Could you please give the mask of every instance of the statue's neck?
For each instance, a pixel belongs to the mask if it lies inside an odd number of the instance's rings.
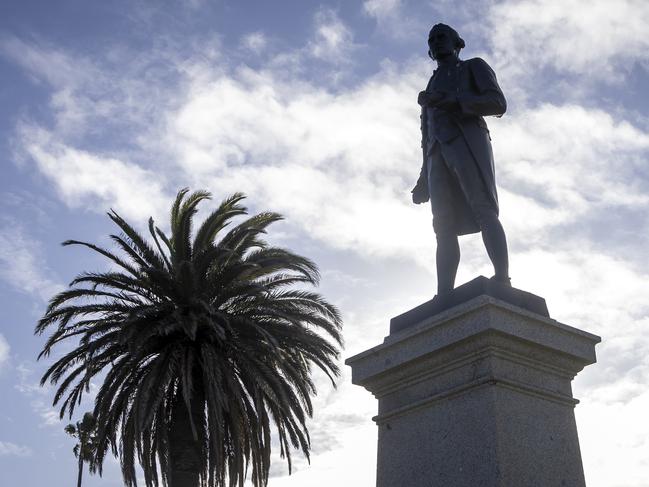
[[[450,65],[454,64],[458,62],[458,56],[454,53],[436,59],[438,67]]]

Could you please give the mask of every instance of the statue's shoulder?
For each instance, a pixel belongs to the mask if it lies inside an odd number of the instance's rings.
[[[479,84],[486,83],[491,83],[490,79],[495,81],[496,76],[494,71],[484,59],[477,57],[464,61],[464,71],[472,76]]]
[[[491,70],[491,68],[487,62],[483,59],[479,57],[476,57],[461,61],[466,65],[464,66],[466,66],[472,69],[486,69],[484,68]]]

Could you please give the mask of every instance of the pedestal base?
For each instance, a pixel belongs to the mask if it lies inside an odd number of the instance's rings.
[[[386,338],[383,344],[348,359],[346,363],[352,367],[352,382],[370,390],[379,400],[379,413],[374,419],[379,427],[377,487],[581,487],[585,485],[574,413],[575,400],[572,395],[571,380],[584,366],[595,362],[595,345],[600,338],[490,296],[482,295],[433,316],[429,316]]]

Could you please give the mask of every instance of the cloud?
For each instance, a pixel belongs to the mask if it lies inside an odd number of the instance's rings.
[[[313,57],[335,64],[337,64],[349,62],[349,55],[358,47],[354,44],[353,37],[353,33],[349,27],[341,20],[336,12],[332,9],[322,8],[315,14],[314,21],[314,38],[309,44],[308,49]]]
[[[45,364],[41,364],[22,362],[16,368],[18,380],[14,388],[28,399],[31,410],[39,419],[38,424],[39,428],[58,427],[65,418],[61,419],[59,415],[60,409],[52,406],[50,401],[44,398],[54,396],[55,387],[48,383],[42,386],[32,378],[36,369],[40,375],[45,371]],[[97,387],[91,383],[90,391],[83,396],[81,405],[77,405],[77,411],[85,408],[92,409],[92,402],[97,392]]]
[[[371,255],[412,257],[425,266],[431,265],[429,209],[410,205],[409,192],[417,176],[420,162],[418,110],[411,97],[426,81],[425,66],[384,64],[380,71],[354,87],[334,92],[278,68],[272,63],[256,71],[244,66],[230,69],[194,61],[184,63],[186,80],[178,85],[174,106],[167,106],[157,123],[144,129],[139,155],[155,140],[157,153],[169,162],[158,171],[147,158],[137,162],[127,153],[114,155],[77,148],[75,142],[43,129],[28,128],[22,132],[22,144],[41,172],[52,180],[63,200],[72,207],[90,206],[102,211],[111,206],[138,220],[162,212],[172,194],[165,191],[170,181],[194,187],[209,187],[217,197],[241,189],[251,195],[250,202],[263,201],[271,208],[286,213],[290,221],[311,236],[335,248],[354,250]],[[617,116],[572,104],[546,104],[515,110],[500,120],[490,121],[504,216],[515,246],[538,244],[541,229],[558,231],[580,219],[597,221],[595,214],[639,209],[648,202],[642,176],[649,138],[644,131]],[[338,27],[320,34],[331,39],[318,45],[338,46],[348,36]],[[319,25],[339,25],[334,11],[322,10],[315,16]],[[593,230],[584,225],[576,231],[580,235]]]
[[[32,451],[30,447],[15,444],[10,442],[0,441],[0,457],[5,456],[28,457],[32,455]]]
[[[69,133],[79,131],[83,133],[90,129],[88,122],[91,113],[99,114],[106,111],[110,105],[108,98],[109,87],[105,82],[101,70],[93,63],[82,56],[75,56],[65,51],[39,42],[29,43],[15,37],[0,38],[0,54],[22,67],[33,82],[46,85],[54,90],[49,104],[56,115],[57,129]],[[100,100],[99,93],[103,95]]]
[[[143,168],[138,165],[115,158],[77,149],[56,141],[52,134],[38,128],[24,127],[21,134],[25,152],[31,157],[43,175],[50,179],[64,202],[72,208],[84,208],[97,212],[104,213],[111,207],[126,217],[131,217],[140,221],[164,211],[170,198],[166,196],[163,187],[163,176],[156,172]]]
[[[7,219],[2,226],[0,233],[0,278],[15,289],[34,295],[42,301],[46,301],[57,292],[63,287],[51,277],[51,273],[48,269],[39,243],[28,237],[21,226],[13,221]]]
[[[355,88],[335,95],[310,84],[279,79],[271,72],[239,71],[235,77],[217,73],[194,82],[184,105],[168,118],[167,139],[184,173],[225,193],[230,188],[240,188],[286,214],[310,235],[334,247],[385,256],[413,256],[423,263],[429,263],[427,247],[430,238],[425,206],[414,208],[407,197],[419,171],[419,144],[418,113],[410,98],[424,77],[411,65],[397,72],[389,67]],[[566,225],[582,224],[560,238],[578,239],[596,230],[601,215],[615,215],[627,210],[641,212],[648,201],[644,162],[649,151],[649,135],[625,120],[598,109],[589,109],[576,105],[543,104],[536,107],[519,110],[499,120],[490,120],[504,217],[516,247],[538,245],[548,231],[565,233]],[[647,226],[647,218],[639,213],[635,228]],[[628,231],[628,224],[622,222],[610,235]]]
[[[64,51],[50,46],[42,47],[15,37],[5,36],[0,41],[0,53],[22,67],[32,75],[32,80],[36,82],[45,82],[57,89],[74,89],[82,85],[89,84],[94,77],[100,74],[96,67],[86,59],[80,58],[75,58]]]
[[[34,119],[22,117],[16,125],[15,158],[32,160],[41,173],[52,181],[61,199],[71,208],[88,207],[92,211],[105,212],[111,207],[123,213],[125,217],[148,218],[162,208],[165,213],[169,195],[165,195],[163,174],[155,131],[163,117],[164,110],[176,102],[170,91],[177,88],[178,72],[183,69],[181,60],[169,60],[169,54],[154,50],[138,57],[121,51],[119,47],[108,49],[101,61],[62,50],[43,42],[27,43],[15,37],[0,38],[0,53],[24,68],[33,79],[47,85],[51,91],[50,105],[54,122],[50,128]],[[170,82],[169,86],[151,82],[151,77],[163,76]],[[105,152],[99,151],[103,141],[107,141]]]
[[[243,47],[250,51],[258,53],[264,50],[267,46],[268,40],[264,33],[257,31],[248,34],[242,37],[241,43]]]
[[[571,229],[568,238],[580,238],[589,231],[589,221],[601,221],[602,215],[614,215],[626,211],[634,211],[638,214],[635,220],[618,219],[616,228],[606,230],[617,234],[628,231],[630,227],[643,228],[649,224],[644,209],[649,202],[649,186],[644,162],[649,151],[649,135],[641,129],[598,109],[587,109],[580,106],[543,104],[532,109],[527,109],[494,122],[493,137],[498,179],[501,184],[503,196],[503,212],[508,225],[520,239],[538,244],[540,230],[553,228],[565,230],[565,225],[581,223]]]
[[[408,201],[408,191],[415,179],[419,163],[417,107],[411,99],[427,78],[422,66],[385,64],[379,72],[348,89],[333,92],[294,73],[287,73],[272,62],[258,71],[241,66],[235,68],[171,56],[171,64],[158,74],[183,72],[183,80],[160,89],[160,83],[138,82],[155,62],[157,53],[141,56],[146,60],[123,63],[123,76],[108,75],[113,63],[102,66],[53,47],[34,46],[12,37],[1,42],[3,53],[52,86],[57,128],[73,119],[99,125],[109,120],[121,120],[117,133],[128,133],[129,144],[115,151],[122,139],[118,137],[108,150],[84,147],[83,136],[24,122],[19,133],[21,147],[43,174],[52,181],[61,198],[71,207],[89,206],[102,211],[111,206],[137,219],[161,212],[173,191],[166,192],[169,182],[213,187],[225,193],[241,188],[289,214],[305,231],[337,248],[354,248],[382,255],[417,255],[423,247],[412,242],[428,240],[428,228],[421,225],[425,207],[413,208]],[[519,108],[491,125],[504,214],[516,234],[532,243],[540,228],[559,227],[601,211],[640,208],[647,200],[643,165],[648,145],[646,132],[618,116],[572,104],[544,104]],[[518,31],[540,23],[539,31],[557,32],[563,46],[564,36],[578,36],[604,14],[601,1],[583,18],[549,0],[540,15],[541,2],[529,1],[491,6],[487,16],[493,24],[503,18],[513,21],[495,35],[516,37],[521,43],[530,42]],[[315,13],[315,38],[307,45],[312,55],[324,59],[343,59],[353,42],[353,34],[334,10],[321,9]],[[369,0],[363,7],[368,15],[387,16],[401,9],[401,1]],[[155,119],[134,108],[137,99],[154,108]],[[618,46],[618,37],[625,35],[614,20],[608,19],[613,25],[611,47]],[[524,219],[507,208],[525,208],[535,219]],[[178,160],[178,166],[166,162],[156,167],[155,156],[165,161]],[[637,5],[628,0],[621,7],[622,13]],[[408,242],[398,236],[404,234],[415,235]],[[509,45],[496,38],[494,46]],[[261,40],[254,32],[249,40]],[[611,18],[622,16],[616,9]],[[117,114],[130,114],[122,120]],[[391,220],[391,227],[380,224]]]
[[[629,402],[612,404],[591,396],[577,407],[576,412],[582,455],[587,484],[611,487],[644,487],[649,477],[649,466],[646,453],[649,449],[649,423],[643,420],[649,407],[649,394],[645,387],[642,393]],[[607,448],[601,448],[602,438],[606,439]]]
[[[404,0],[365,0],[363,3],[363,12],[368,16],[376,20],[380,32],[385,33],[393,39],[407,42],[412,40],[413,32],[420,32],[424,35],[429,26],[427,17],[419,16],[415,5],[410,5],[406,6]]]
[[[10,355],[10,347],[5,337],[0,333],[0,371],[4,365],[8,362]]]
[[[59,415],[59,411],[48,405],[44,401],[40,400],[33,400],[30,405],[32,409],[39,417],[41,421],[38,427],[49,427],[58,426],[61,424],[62,420]]]
[[[402,0],[366,0],[363,4],[363,10],[369,15],[380,20],[393,15],[401,9],[403,3]]]
[[[39,395],[44,395],[48,393],[46,387],[41,387],[39,382],[31,380],[33,372],[32,368],[25,362],[21,362],[16,368],[18,379],[18,383],[14,386],[19,392],[28,396]]]
[[[293,459],[293,472],[289,477],[287,465],[278,458],[272,463],[270,475],[273,479],[272,483],[281,487],[304,485],[314,486],[340,484],[343,478],[351,485],[371,485],[368,481],[368,474],[373,470],[370,466],[375,459],[375,450],[365,445],[363,455],[350,446],[362,444],[368,433],[372,433],[375,427],[370,418],[375,414],[375,399],[364,390],[352,384],[347,370],[343,365],[343,376],[339,382],[339,389],[332,390],[329,380],[318,374],[314,374],[319,393],[314,399],[314,417],[307,422],[311,441],[311,463],[297,453]],[[369,467],[353,469],[349,467],[352,463]],[[355,457],[350,459],[349,451],[355,451]],[[305,474],[310,481],[305,482]]]
[[[404,94],[416,89],[418,74],[411,71],[401,78],[388,67],[385,72],[350,92],[334,95],[310,84],[279,79],[271,72],[254,72],[243,68],[235,78],[218,73],[196,80],[187,96],[187,102],[175,113],[169,114],[166,141],[187,177],[206,182],[217,192],[228,192],[230,188],[240,188],[305,226],[308,232],[338,247],[363,249],[370,252],[382,252],[399,245],[399,235],[412,229],[418,215],[408,203],[408,192],[419,172],[418,112]],[[388,227],[379,223],[387,220],[403,228]]]
[[[87,56],[81,51],[67,51],[38,39],[28,43],[18,37],[0,37],[0,55],[20,66],[33,81],[44,85],[51,90],[50,105],[54,123],[50,130],[76,144],[85,143],[90,139],[96,148],[110,134],[110,145],[113,150],[117,147],[125,148],[143,147],[141,157],[153,150],[154,144],[147,145],[148,127],[154,126],[161,113],[176,101],[172,94],[181,78],[184,67],[182,48],[178,46],[178,52],[153,47],[150,51],[134,53],[119,45],[107,46],[100,56]],[[218,55],[213,52],[218,43],[215,39],[210,40],[201,46],[203,59],[214,60]],[[156,82],[163,77],[167,83]]]
[[[645,34],[649,19],[649,4],[642,0],[622,0],[612,3],[607,0],[525,0],[521,1],[508,1],[492,4],[486,13],[486,31],[494,50],[494,58],[507,59],[523,66],[533,66],[537,70],[550,66],[564,73],[577,74],[586,82],[592,78],[608,81],[620,81],[630,68],[630,61],[641,60],[646,63],[649,58],[649,40]]]

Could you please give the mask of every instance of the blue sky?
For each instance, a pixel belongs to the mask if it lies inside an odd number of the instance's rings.
[[[72,445],[50,404],[53,390],[37,386],[46,363],[35,360],[44,340],[31,334],[48,298],[81,271],[103,269],[106,263],[80,250],[58,245],[69,238],[105,243],[112,228],[105,212],[111,207],[142,228],[150,215],[164,227],[170,202],[181,186],[209,189],[217,201],[235,191],[245,191],[251,211],[271,209],[286,215],[270,238],[318,261],[323,274],[322,292],[344,312],[347,357],[381,342],[391,317],[432,297],[435,288],[434,245],[429,209],[408,201],[420,167],[417,96],[434,67],[425,54],[429,27],[440,20],[455,26],[468,44],[461,57],[483,56],[495,70],[510,107],[502,119],[488,119],[493,141],[503,223],[510,241],[513,285],[545,297],[553,318],[602,336],[597,363],[578,375],[573,390],[581,402],[576,411],[587,483],[592,487],[646,487],[649,476],[649,388],[649,95],[649,4],[643,0],[368,1],[69,1],[6,0],[0,6],[0,159],[2,163],[0,233],[0,485],[71,485],[76,476]],[[369,393],[350,384],[348,370],[335,392],[322,381],[312,428],[314,454],[310,466],[301,460],[290,478],[279,461],[273,468],[272,487],[374,486],[376,403]],[[479,235],[463,237],[459,283],[491,271]],[[107,463],[104,478],[88,477],[85,486],[121,486],[118,464]]]

